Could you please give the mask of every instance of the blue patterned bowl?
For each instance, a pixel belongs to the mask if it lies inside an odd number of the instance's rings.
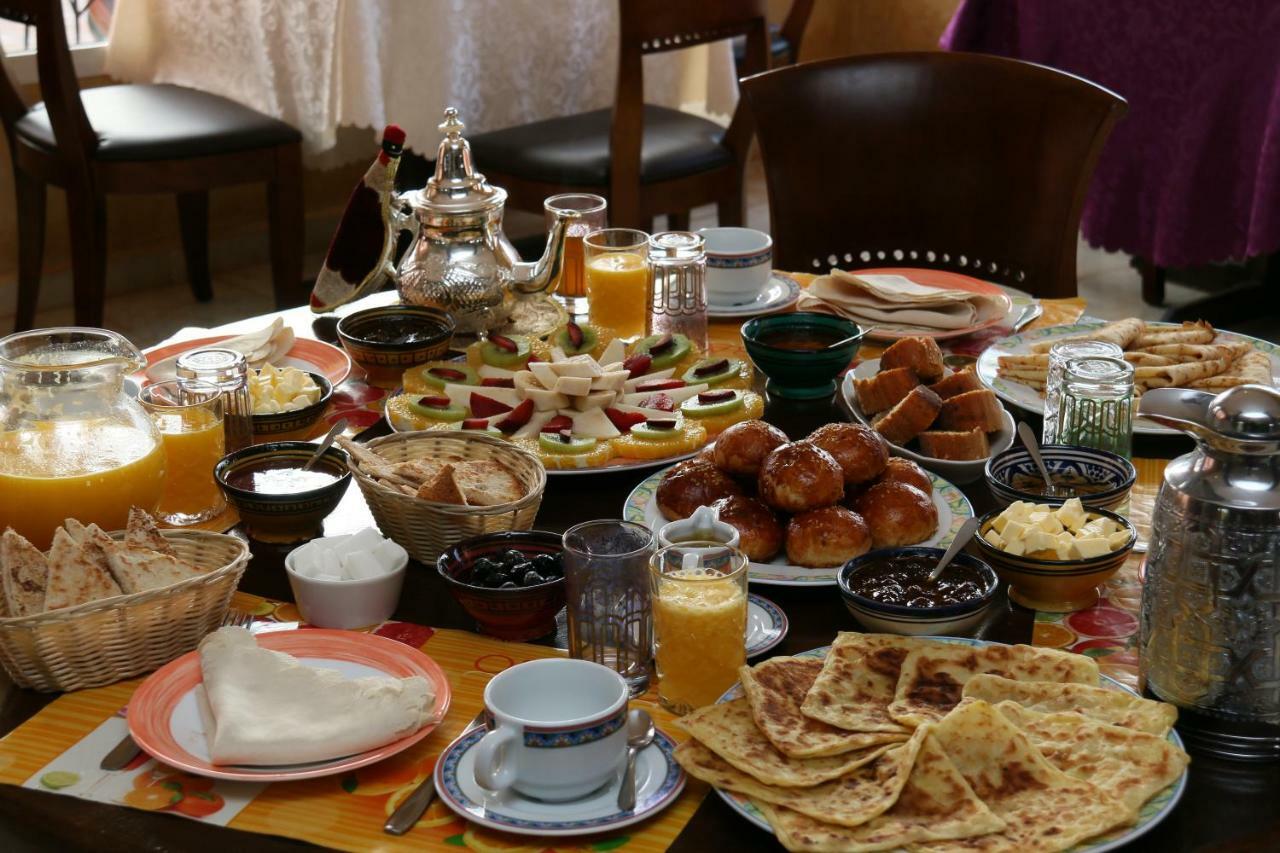
[[[1076,476],[1105,487],[1104,491],[1078,495],[1084,507],[1113,510],[1126,499],[1136,480],[1136,469],[1128,459],[1111,452],[1087,447],[1067,445],[1044,445],[1040,451],[1050,475],[1067,474]],[[1016,501],[1053,504],[1063,502],[1063,498],[1048,498],[1043,495],[1019,490],[1011,485],[1017,474],[1040,475],[1026,448],[1018,444],[992,457],[985,467],[985,480],[994,498],[1002,508]]]
[[[854,593],[850,586],[852,578],[878,560],[898,555],[918,555],[940,560],[946,549],[926,547],[901,547],[876,550],[850,560],[840,570],[837,578],[842,599],[849,612],[869,631],[907,635],[930,635],[961,636],[977,627],[992,604],[998,585],[997,573],[982,561],[963,552],[954,558],[954,563],[974,568],[987,579],[986,591],[981,597],[959,604],[929,608],[913,607],[885,603]]]

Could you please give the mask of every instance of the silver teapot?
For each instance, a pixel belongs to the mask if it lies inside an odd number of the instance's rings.
[[[487,182],[484,175],[473,169],[471,154],[456,108],[446,108],[440,129],[444,136],[439,146],[434,175],[424,189],[403,194],[399,198],[410,205],[416,224],[416,239],[401,260],[397,271],[399,294],[404,303],[441,307],[453,315],[459,333],[479,334],[506,323],[518,295],[540,293],[559,278],[562,265],[567,221],[578,217],[574,212],[559,212],[550,231],[543,256],[535,262],[524,264],[501,230],[506,191]]]
[[[1280,391],[1259,385],[1245,385],[1216,394],[1182,389],[1149,390],[1141,399],[1139,414],[1156,422],[1188,432],[1196,439],[1197,449],[1168,463],[1156,503],[1142,598],[1140,661],[1147,690],[1179,708],[1179,727],[1190,748],[1225,757],[1250,760],[1280,760]]]

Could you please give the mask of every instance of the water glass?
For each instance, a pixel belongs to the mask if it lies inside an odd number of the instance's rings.
[[[140,390],[138,400],[151,417],[161,435],[166,457],[164,487],[156,514],[166,523],[177,526],[196,524],[214,518],[226,508],[225,498],[213,475],[214,467],[225,454],[224,415],[224,399],[220,389],[212,384],[191,380],[170,380],[149,385]]]
[[[660,704],[675,714],[684,714],[714,702],[738,680],[739,668],[745,664],[748,560],[738,549],[713,541],[683,543],[667,546],[655,553],[650,563],[655,656]]]
[[[588,313],[591,323],[612,329],[619,338],[630,339],[645,335],[651,275],[648,253],[649,234],[633,229],[608,228],[589,233],[584,239],[585,280],[588,299]]]
[[[208,348],[185,352],[175,362],[178,381],[185,384],[197,381],[214,385],[223,392],[223,420],[226,452],[230,453],[253,444],[252,406],[248,382],[248,364],[244,354],[225,348]]]
[[[1101,341],[1066,341],[1053,345],[1049,354],[1049,363],[1045,389],[1046,395],[1041,443],[1046,444],[1061,443],[1058,419],[1058,414],[1064,368],[1067,361],[1073,358],[1104,357],[1122,358],[1124,352],[1117,344]]]
[[[570,656],[609,666],[624,678],[633,696],[642,694],[648,687],[650,661],[652,654],[652,616],[648,573],[650,556],[654,553],[656,542],[653,533],[642,525],[620,520],[595,520],[571,527],[563,537]]]
[[[1068,360],[1065,366],[1058,416],[1059,443],[1077,445],[1111,451],[1127,458],[1131,456],[1134,390],[1134,366],[1119,358],[1093,357]]]
[[[650,239],[649,256],[653,274],[649,321],[649,334],[684,334],[696,346],[705,352],[707,347],[706,261],[704,239],[698,234],[680,231],[670,231],[656,234]]]
[[[570,221],[566,231],[562,270],[558,280],[552,283],[549,292],[557,293],[563,298],[566,309],[572,314],[586,313],[586,305],[583,299],[586,295],[583,240],[588,233],[605,228],[607,221],[607,201],[599,195],[579,193],[569,193],[550,196],[544,201],[545,225],[549,232],[556,221],[557,213],[569,211],[578,213],[578,218]]]

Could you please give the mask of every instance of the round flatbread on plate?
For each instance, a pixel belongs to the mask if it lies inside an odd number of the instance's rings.
[[[348,377],[352,369],[352,363],[346,352],[340,348],[317,340],[298,337],[275,367],[291,367],[322,375],[336,387]],[[204,347],[216,347],[219,343],[231,339],[234,335],[218,335],[161,345],[146,351],[148,366],[142,372],[150,382],[174,378],[170,375],[161,375],[152,371],[152,366],[192,349]]]
[[[893,341],[904,337],[925,336],[940,340],[964,336],[1006,322],[1013,323],[1013,318],[1021,314],[1025,303],[1015,308],[1014,297],[1022,292],[969,276],[944,270],[917,268],[867,268],[847,271],[853,275],[898,275],[909,279],[914,283],[947,290],[957,290],[986,295],[995,299],[1003,306],[1003,310],[983,321],[964,328],[943,330],[882,322],[860,324],[870,327],[866,334],[869,339]]]

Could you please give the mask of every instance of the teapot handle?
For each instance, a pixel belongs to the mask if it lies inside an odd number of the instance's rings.
[[[1207,425],[1209,404],[1215,399],[1215,395],[1209,392],[1176,388],[1160,388],[1147,391],[1140,399],[1138,411],[1139,415],[1164,426],[1188,432],[1201,439],[1208,439],[1215,434]]]

